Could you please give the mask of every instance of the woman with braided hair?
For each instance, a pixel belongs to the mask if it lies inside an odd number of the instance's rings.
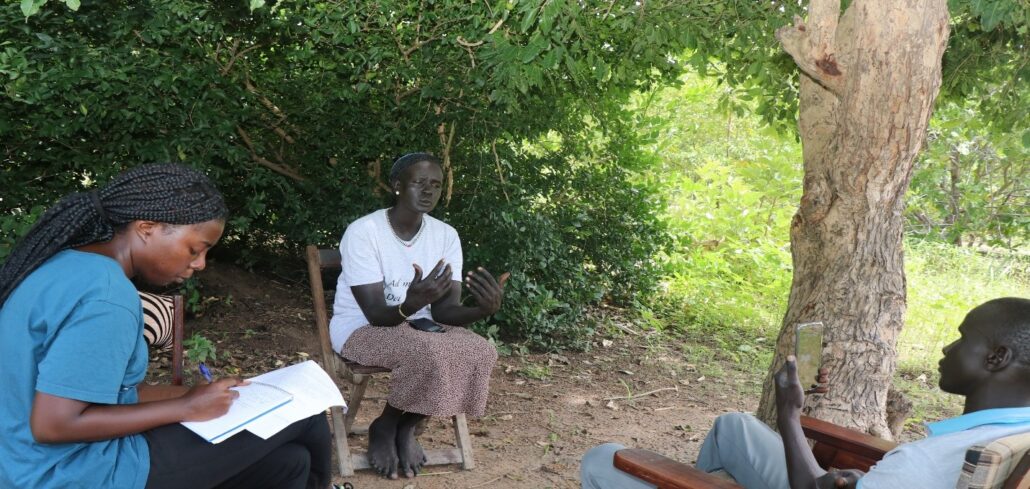
[[[396,160],[389,176],[396,198],[395,206],[373,212],[350,223],[341,239],[342,272],[339,277],[330,330],[333,348],[345,358],[367,365],[391,368],[390,392],[383,412],[369,427],[369,462],[382,475],[395,480],[400,475],[415,477],[427,459],[416,438],[417,425],[429,416],[449,417],[457,414],[484,415],[491,371],[498,356],[493,346],[482,337],[462,327],[494,314],[501,306],[507,272],[496,279],[482,266],[470,271],[462,280],[462,248],[455,228],[428,215],[440,199],[443,176],[439,158],[426,153],[411,153]],[[474,301],[474,305],[461,305],[463,281]]]
[[[330,436],[324,415],[299,421],[265,441],[245,431],[219,444],[210,444],[178,423],[206,420],[223,415],[239,393],[229,388],[242,383],[230,377],[194,387],[148,385],[142,382],[148,363],[139,295],[130,279],[137,278],[160,286],[183,281],[205,267],[206,252],[221,238],[227,213],[221,194],[202,173],[178,164],[156,164],[134,167],[95,192],[70,194],[47,211],[14,249],[0,270],[0,375],[6,386],[0,403],[0,488],[210,488],[214,487],[327,488],[330,483]]]

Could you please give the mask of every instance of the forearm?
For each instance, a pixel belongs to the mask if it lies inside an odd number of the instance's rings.
[[[819,466],[808,444],[800,423],[800,416],[795,412],[791,413],[779,414],[777,418],[777,424],[783,443],[786,457],[788,476],[790,487],[801,489],[814,489],[818,487],[819,479],[828,473]]]
[[[374,305],[367,307],[362,307],[362,311],[371,325],[389,327],[396,326],[400,324],[408,317],[419,310],[412,306],[401,304],[399,309],[397,305]]]
[[[431,312],[434,321],[444,324],[458,326],[464,326],[487,317],[491,314],[476,307],[463,306],[459,304],[439,304],[432,307]]]
[[[177,398],[183,396],[188,392],[189,388],[185,386],[177,385],[171,385],[161,384],[157,385],[143,384],[141,383],[137,388],[140,403],[151,402]]]
[[[88,404],[78,415],[64,417],[46,416],[34,408],[30,420],[33,435],[38,443],[62,443],[85,442],[112,439],[139,433],[154,428],[184,420],[183,401],[179,398],[175,399],[123,405]]]

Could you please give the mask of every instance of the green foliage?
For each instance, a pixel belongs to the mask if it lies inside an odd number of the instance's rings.
[[[195,276],[186,280],[182,285],[179,291],[183,296],[186,310],[193,314],[197,314],[201,312],[204,304],[202,298],[200,281]]]
[[[971,108],[980,115],[982,122],[1000,132],[1011,133],[1022,139],[1025,149],[1030,149],[1030,88],[1026,82],[1030,77],[1030,52],[1027,48],[1027,40],[1030,36],[1030,3],[1023,0],[949,0],[948,5],[953,21],[949,45],[944,58],[942,93],[944,99]]]
[[[906,203],[910,234],[956,244],[1014,248],[1030,243],[1030,145],[1025,146],[1017,133],[992,129],[971,107],[945,103],[937,109],[929,131],[927,149],[921,154]]]
[[[968,310],[988,300],[1005,296],[1030,297],[1030,257],[1023,252],[998,252],[986,253],[968,248],[962,248],[940,243],[909,239],[906,244],[906,273],[908,280],[908,306],[905,325],[898,340],[899,368],[927,373],[935,372],[937,363],[941,355],[941,348],[958,337],[958,327]]]
[[[522,341],[545,349],[585,345],[593,326],[581,320],[582,306],[601,300],[653,305],[674,322],[727,331],[775,328],[786,302],[791,269],[786,230],[800,194],[800,158],[796,144],[762,127],[749,111],[780,130],[793,128],[797,112],[797,69],[774,38],[775,29],[804,14],[803,4],[735,0],[702,4],[669,0],[641,2],[485,2],[396,0],[342,3],[241,1],[89,2],[76,11],[37,0],[0,5],[0,254],[57,196],[91,187],[127,167],[150,161],[182,161],[205,169],[224,190],[232,212],[224,242],[250,265],[268,254],[298,256],[304,244],[334,245],[348,221],[388,203],[384,174],[395,155],[425,149],[446,156],[453,183],[437,214],[461,232],[468,265],[513,272],[504,309],[491,323],[476,326],[496,341]],[[954,131],[937,124],[939,148],[974,148],[965,164],[1013,169],[1026,158],[1010,151],[1015,143],[1029,146],[1026,38],[1030,6],[1021,0],[951,0],[953,24],[941,98],[972,112],[983,130]],[[951,240],[960,235],[991,244],[1016,242],[1026,216],[982,224],[984,216],[1012,214],[999,205],[1003,179],[991,178],[962,187],[968,204],[946,230],[934,224],[932,234]],[[916,173],[910,218],[946,221],[939,187],[945,162],[942,153],[927,155],[925,173]],[[683,94],[655,90],[677,82],[687,66],[725,88],[689,81]],[[665,296],[656,295],[660,269],[668,273]],[[726,334],[730,351],[752,355]],[[956,112],[941,121],[968,120]]]
[[[213,342],[199,333],[195,333],[183,341],[183,346],[187,360],[192,364],[196,365],[209,359],[213,361],[217,359],[217,350]]]
[[[4,261],[10,253],[16,241],[16,237],[25,235],[39,217],[45,210],[44,206],[38,205],[26,211],[19,208],[6,215],[0,215],[0,261]],[[0,198],[0,202],[3,202],[3,198]]]
[[[20,7],[22,12],[26,18],[37,14],[42,6],[46,4],[48,0],[21,0]],[[80,0],[62,0],[68,8],[76,12],[80,6]]]
[[[719,89],[713,82],[686,76],[682,87],[664,90],[638,100],[641,109],[651,116],[641,130],[659,130],[652,151],[663,156],[663,163],[649,178],[662,184],[671,195],[666,218],[677,243],[662,261],[667,275],[666,294],[658,309],[677,327],[725,341],[724,350],[745,359],[762,352],[765,344],[748,341],[738,333],[747,330],[749,338],[775,333],[785,307],[791,280],[788,226],[800,195],[800,145],[768,129],[754,116],[741,117],[718,110]]]
[[[656,282],[650,258],[663,244],[654,191],[633,174],[652,162],[633,148],[637,140],[621,108],[632,92],[675,78],[683,67],[673,61],[685,43],[677,21],[692,10],[680,1],[633,3],[413,1],[323,3],[174,0],[163,2],[88,2],[77,11],[47,6],[27,17],[17,4],[0,5],[0,184],[5,188],[0,215],[19,217],[72,191],[87,189],[142,161],[181,161],[205,169],[225,193],[232,213],[223,242],[252,265],[268,254],[298,256],[304,244],[334,245],[348,221],[389,203],[384,177],[394,156],[414,150],[428,150],[447,156],[454,184],[437,213],[460,229],[470,264],[514,272],[504,314],[496,319],[500,337],[548,348],[585,343],[575,324],[583,305],[607,297],[621,302],[648,291]],[[8,243],[18,231],[4,227],[3,239]]]

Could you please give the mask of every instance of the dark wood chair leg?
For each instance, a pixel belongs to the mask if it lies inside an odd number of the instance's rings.
[[[175,295],[173,298],[173,334],[172,370],[172,385],[183,385],[183,352],[184,330],[184,301],[182,295]]]

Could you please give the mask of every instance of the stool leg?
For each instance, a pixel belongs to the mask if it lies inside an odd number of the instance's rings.
[[[474,468],[475,464],[473,458],[471,440],[466,420],[465,414],[459,414],[452,417],[457,444],[461,454],[462,464],[463,469],[470,470]]]
[[[338,458],[338,465],[341,476],[348,477],[354,474],[353,464],[347,438],[347,431],[345,427],[343,409],[339,406],[333,406],[331,409],[331,414],[333,425],[333,433],[336,445],[336,451]]]
[[[364,397],[365,391],[372,376],[360,374],[354,374],[351,378],[353,385],[353,390],[351,396],[348,412],[345,421],[346,433],[352,433],[353,423],[356,416],[360,408],[361,403]]]

